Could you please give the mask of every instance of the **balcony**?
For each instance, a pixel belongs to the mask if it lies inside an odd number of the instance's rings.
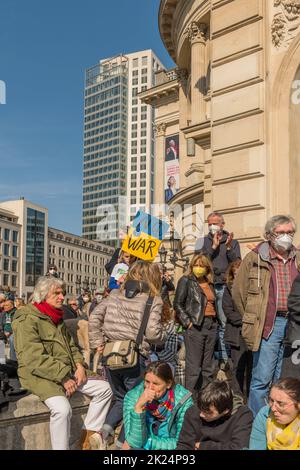
[[[155,80],[156,86],[164,84],[169,82],[170,81],[177,80],[178,78],[177,72],[177,68],[173,68],[173,69],[166,70],[162,70],[156,73],[155,76]]]

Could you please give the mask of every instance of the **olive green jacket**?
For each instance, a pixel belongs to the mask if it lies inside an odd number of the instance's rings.
[[[64,321],[55,326],[50,317],[42,313],[32,304],[28,305],[17,310],[13,320],[12,326],[14,334],[14,344],[18,360],[18,374],[22,387],[39,396],[42,401],[54,396],[65,396],[65,390],[62,385],[62,381],[75,372],[77,363],[83,364],[84,360],[67,330]]]
[[[268,314],[273,315],[275,321],[277,298],[277,285],[276,278],[272,283],[272,271],[270,267],[269,254],[269,243],[263,242],[252,251],[245,256],[235,278],[232,289],[232,298],[238,310],[242,317],[242,336],[249,350],[255,352],[259,350]],[[295,257],[295,272],[300,271],[300,254],[298,250]]]

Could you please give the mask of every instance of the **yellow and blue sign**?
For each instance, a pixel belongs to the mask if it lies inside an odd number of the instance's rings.
[[[142,211],[138,211],[132,223],[127,236],[124,240],[122,246],[122,250],[127,252],[141,259],[149,261],[153,261],[157,255],[160,244],[169,228],[169,224],[153,216]]]

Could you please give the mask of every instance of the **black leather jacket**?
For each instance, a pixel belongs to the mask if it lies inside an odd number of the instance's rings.
[[[207,299],[195,276],[191,275],[192,276],[182,276],[178,282],[175,295],[174,303],[173,305],[178,319],[186,329],[191,322],[197,326],[201,326],[204,319],[204,314],[207,303]],[[213,285],[209,285],[214,293],[215,293]],[[215,308],[217,312],[217,306],[215,302]]]

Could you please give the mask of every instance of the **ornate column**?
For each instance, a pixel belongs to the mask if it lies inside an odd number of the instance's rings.
[[[206,42],[207,24],[192,22],[187,29],[186,32],[190,40],[191,46],[191,115],[192,125],[206,120],[206,104],[203,98],[206,91],[205,89],[206,85],[206,73],[205,54]]]
[[[155,139],[156,137],[155,145],[155,156],[154,179],[154,204],[164,204],[164,190],[165,186],[164,181],[164,172],[165,174],[164,166],[165,144],[165,136],[167,125],[164,123],[159,123],[155,125]]]

